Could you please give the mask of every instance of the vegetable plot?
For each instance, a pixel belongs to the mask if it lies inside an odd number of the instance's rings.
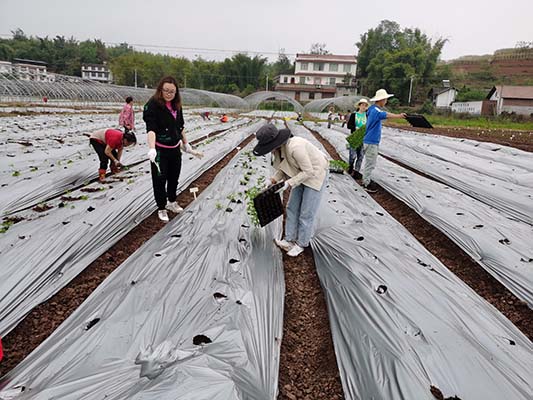
[[[128,399],[252,399],[276,399],[279,352],[282,328],[284,285],[280,251],[271,242],[282,233],[280,220],[261,230],[251,227],[242,199],[244,188],[238,180],[249,169],[244,162],[256,172],[248,185],[254,185],[269,170],[266,158],[254,158],[243,152],[219,174],[215,180],[181,216],[173,220],[136,252],[118,269],[36,350],[0,382],[0,398],[19,393],[19,398],[32,399],[44,398],[79,399],[85,398]]]
[[[25,219],[9,227],[1,237],[2,268],[0,274],[0,336],[4,336],[33,308],[55,293],[156,209],[151,186],[151,177],[146,163],[129,170],[104,190],[100,184],[94,184],[69,194],[67,199],[58,199],[46,205],[51,208],[44,213],[32,212],[18,213],[16,217]],[[188,186],[191,182],[221,159],[260,126],[262,122],[216,137],[212,143],[198,147],[206,154],[202,160],[187,156],[183,156],[183,165],[178,192]]]

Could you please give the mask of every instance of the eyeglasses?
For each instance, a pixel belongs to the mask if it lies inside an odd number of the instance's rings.
[[[175,94],[176,92],[176,90],[168,89],[162,89],[162,93],[163,92],[167,94]]]

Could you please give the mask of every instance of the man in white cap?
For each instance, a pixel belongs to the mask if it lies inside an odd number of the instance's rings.
[[[388,94],[385,89],[379,89],[371,100],[374,104],[368,108],[367,115],[366,132],[363,140],[365,163],[363,170],[363,185],[369,193],[373,193],[377,192],[377,185],[371,181],[371,176],[376,164],[379,149],[379,145],[381,138],[382,124],[382,120],[389,118],[406,118],[406,113],[397,114],[386,112],[380,109],[386,105],[388,98],[393,97],[393,94]]]

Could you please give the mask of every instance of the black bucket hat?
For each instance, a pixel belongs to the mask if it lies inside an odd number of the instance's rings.
[[[266,124],[257,131],[256,136],[258,143],[253,150],[254,155],[261,156],[266,154],[272,151],[287,142],[287,141],[291,136],[291,132],[287,129],[283,129],[279,130],[272,124]]]

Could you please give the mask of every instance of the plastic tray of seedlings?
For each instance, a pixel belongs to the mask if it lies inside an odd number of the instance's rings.
[[[349,165],[345,161],[341,160],[330,160],[329,169],[330,172],[335,173],[342,174],[348,169]]]
[[[258,194],[253,201],[259,221],[261,227],[264,227],[282,215],[284,210],[280,194],[276,193],[276,191],[282,188],[285,182],[280,182],[269,187]]]
[[[407,114],[406,116],[406,120],[414,127],[429,128],[433,128],[433,127],[429,121],[422,115],[416,114]]]

